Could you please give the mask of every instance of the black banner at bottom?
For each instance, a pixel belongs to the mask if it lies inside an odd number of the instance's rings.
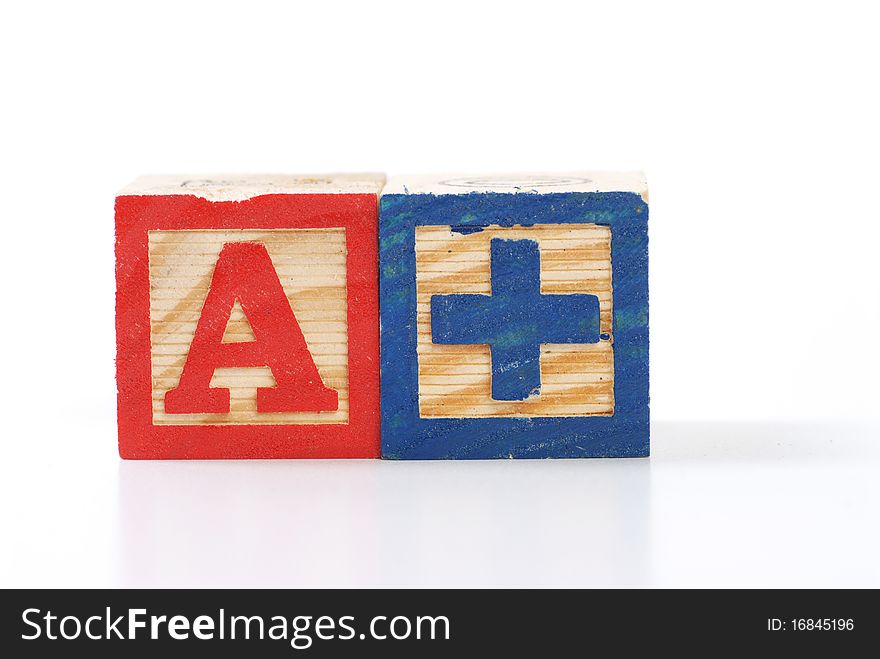
[[[368,651],[393,656],[445,656],[458,651],[487,649],[517,653],[598,649],[611,641],[616,652],[636,651],[648,645],[678,651],[804,649],[837,651],[860,647],[875,634],[880,609],[877,591],[805,590],[796,591],[622,590],[10,590],[0,593],[0,647],[6,656],[54,656],[83,650],[93,657],[142,656],[191,657],[192,653],[235,652],[247,656],[321,656]]]

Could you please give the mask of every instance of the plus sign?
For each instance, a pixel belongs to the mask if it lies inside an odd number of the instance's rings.
[[[522,400],[540,391],[540,344],[594,343],[599,341],[599,301],[595,294],[565,294],[543,295],[540,290],[540,255],[537,241],[527,240],[491,239],[491,295],[470,294],[436,295],[431,298],[432,340],[434,344],[489,344],[491,349],[492,371],[492,398],[496,400]]]

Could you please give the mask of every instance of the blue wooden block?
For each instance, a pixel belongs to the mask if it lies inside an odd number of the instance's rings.
[[[380,281],[382,457],[393,459],[599,457],[637,457],[649,454],[648,357],[648,213],[646,183],[640,174],[593,173],[564,176],[482,177],[401,177],[388,182],[380,202]]]

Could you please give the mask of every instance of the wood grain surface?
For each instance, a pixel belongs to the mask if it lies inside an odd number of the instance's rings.
[[[500,401],[492,399],[490,346],[486,345],[443,345],[431,343],[431,296],[451,294],[491,294],[490,241],[494,238],[535,240],[539,243],[541,283],[541,292],[545,294],[590,293],[598,296],[600,305],[600,332],[612,335],[611,231],[607,226],[584,224],[553,225],[546,224],[529,227],[488,227],[475,233],[457,233],[447,226],[421,226],[416,228],[416,246],[419,401],[420,417],[428,418],[575,416],[611,415],[614,411],[613,337],[593,344],[542,344],[541,349],[541,393],[522,401]]]
[[[149,248],[153,423],[181,425],[300,424],[342,424],[348,422],[348,352],[346,288],[346,237],[344,228],[313,229],[149,231]],[[256,388],[276,386],[270,368],[217,368],[210,386],[229,388],[231,405],[229,414],[167,414],[164,407],[164,393],[177,386],[209,287],[214,267],[221,249],[226,242],[259,242],[266,246],[324,384],[338,392],[339,408],[331,412],[287,413],[257,413],[256,408]],[[253,341],[253,334],[245,315],[236,302],[226,329],[223,342]]]

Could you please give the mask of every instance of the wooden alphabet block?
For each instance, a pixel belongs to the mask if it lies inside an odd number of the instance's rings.
[[[170,459],[226,458],[379,457],[378,285],[377,248],[378,195],[385,177],[377,175],[340,175],[336,176],[152,177],[140,178],[120,193],[116,200],[117,358],[119,450],[123,458]]]
[[[380,268],[382,457],[408,459],[457,458],[635,457],[649,454],[647,187],[641,174],[584,173],[567,176],[482,177],[402,177],[389,180],[380,199]]]

